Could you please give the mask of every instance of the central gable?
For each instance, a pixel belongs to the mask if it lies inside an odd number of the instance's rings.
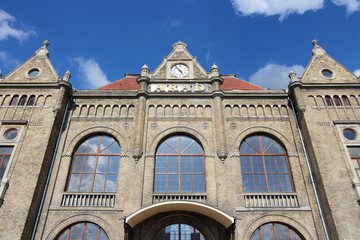
[[[156,80],[188,80],[193,79],[202,80],[209,79],[208,74],[197,61],[195,57],[191,55],[187,49],[187,45],[184,43],[179,41],[173,45],[173,49],[171,52],[155,70],[151,75],[151,79]]]

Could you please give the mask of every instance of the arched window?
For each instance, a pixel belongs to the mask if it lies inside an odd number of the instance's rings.
[[[333,97],[335,105],[336,106],[342,106],[342,103],[339,97],[340,96],[335,96]]]
[[[18,95],[14,95],[11,100],[10,105],[12,106],[16,106],[18,102],[19,96]]]
[[[21,96],[21,97],[18,104],[20,106],[24,106],[26,104],[27,100],[27,96],[25,95]]]
[[[68,179],[67,190],[69,192],[116,192],[117,184],[117,177],[120,158],[120,146],[114,138],[104,135],[97,135],[89,138],[81,143],[74,153]]]
[[[204,154],[202,147],[193,139],[186,136],[179,135],[177,136],[173,136],[166,139],[159,145],[156,152],[155,169],[154,192],[179,192],[183,193],[190,192],[205,192]]]
[[[325,96],[325,101],[327,106],[334,106],[333,102],[330,96],[326,95],[328,96]]]
[[[35,96],[33,95],[31,95],[28,100],[27,102],[27,106],[33,106],[35,102]]]
[[[86,240],[108,240],[108,237],[104,230],[99,226],[95,224],[87,222],[83,222],[85,223],[78,223],[67,228],[61,233],[57,239],[58,240],[79,240],[77,239]]]
[[[189,225],[177,223],[178,224],[173,224],[166,227],[159,232],[158,233],[154,239],[155,240],[167,240],[171,239],[182,240],[205,240],[205,238],[198,230],[193,227]]]
[[[276,240],[304,240],[304,238],[299,235],[295,230],[288,226],[280,223],[268,223],[261,226],[257,229],[255,231],[251,236],[251,240],[263,240],[267,239]]]
[[[342,95],[344,96],[341,96],[342,102],[344,106],[351,106],[350,102],[347,96],[346,95]]]
[[[293,186],[286,153],[285,149],[275,140],[267,135],[257,134],[248,137],[241,143],[240,150],[240,157],[242,174],[243,186],[245,192],[293,192]]]

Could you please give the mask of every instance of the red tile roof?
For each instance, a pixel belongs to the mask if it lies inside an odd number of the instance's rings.
[[[225,91],[238,90],[263,90],[265,89],[261,87],[253,84],[244,80],[239,79],[232,75],[224,75],[222,76],[221,76],[224,80],[223,84],[221,86],[221,90]]]
[[[224,75],[221,77],[225,80],[221,86],[221,90],[225,91],[238,90],[263,90],[265,89],[261,87],[240,79],[232,75]],[[99,88],[97,89],[101,90],[139,90],[139,86],[136,80],[139,75],[128,75],[123,78],[119,80],[113,82],[109,84]]]

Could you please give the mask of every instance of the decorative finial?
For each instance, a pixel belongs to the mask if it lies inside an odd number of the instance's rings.
[[[289,77],[292,82],[299,81],[298,77],[297,79],[297,75],[292,69],[289,73],[288,77]]]
[[[149,69],[147,65],[145,64],[144,64],[141,69],[141,76],[148,76],[149,74]]]
[[[45,47],[49,46],[49,42],[46,38],[43,43],[43,48],[47,48]]]
[[[218,66],[214,63],[211,68],[210,73],[210,77],[218,77],[220,76],[219,71],[219,70]]]
[[[312,55],[321,55],[326,53],[325,50],[318,45],[318,42],[315,38],[313,41],[312,39],[312,43],[314,47],[314,49],[312,51]]]
[[[70,77],[71,79],[71,74],[70,70],[67,70],[64,74],[62,78],[62,80],[67,81],[69,81]]]

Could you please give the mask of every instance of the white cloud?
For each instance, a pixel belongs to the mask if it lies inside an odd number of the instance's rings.
[[[303,73],[305,69],[303,66],[299,65],[294,65],[289,67],[285,65],[271,64],[267,64],[267,65],[260,69],[255,73],[251,76],[249,81],[255,84],[266,88],[273,89],[287,89],[290,80],[288,76],[288,75],[291,70],[296,72],[297,76],[301,76]]]
[[[355,76],[360,77],[360,69],[358,69],[354,71],[354,75],[357,75]]]
[[[13,37],[19,40],[20,41],[24,41],[28,39],[29,37],[34,36],[36,35],[35,31],[30,30],[28,31],[22,30],[17,28],[13,26],[17,19],[6,12],[4,10],[0,9],[0,40],[4,40],[8,38],[9,37]]]
[[[331,0],[332,2],[338,6],[345,6],[347,13],[350,14],[356,11],[359,11],[360,9],[360,1],[358,0]]]
[[[164,24],[164,27],[172,28],[177,27],[181,27],[183,26],[183,22],[180,20],[176,18],[174,18],[170,21],[166,21]]]
[[[86,82],[86,83],[85,87],[89,89],[98,88],[105,85],[110,83],[105,74],[101,69],[99,65],[94,59],[90,58],[91,59],[87,59],[80,57],[79,57],[74,59],[74,60],[78,65],[79,77]]]
[[[324,0],[313,0],[309,1],[299,0],[231,0],[234,8],[237,13],[241,15],[263,15],[268,16],[279,15],[280,22],[289,15],[295,13],[302,14],[309,10],[315,11],[323,7]]]
[[[11,56],[7,53],[3,51],[0,51],[0,61],[4,68],[11,69],[11,70],[20,64],[20,61]],[[1,64],[0,66],[1,68]]]

